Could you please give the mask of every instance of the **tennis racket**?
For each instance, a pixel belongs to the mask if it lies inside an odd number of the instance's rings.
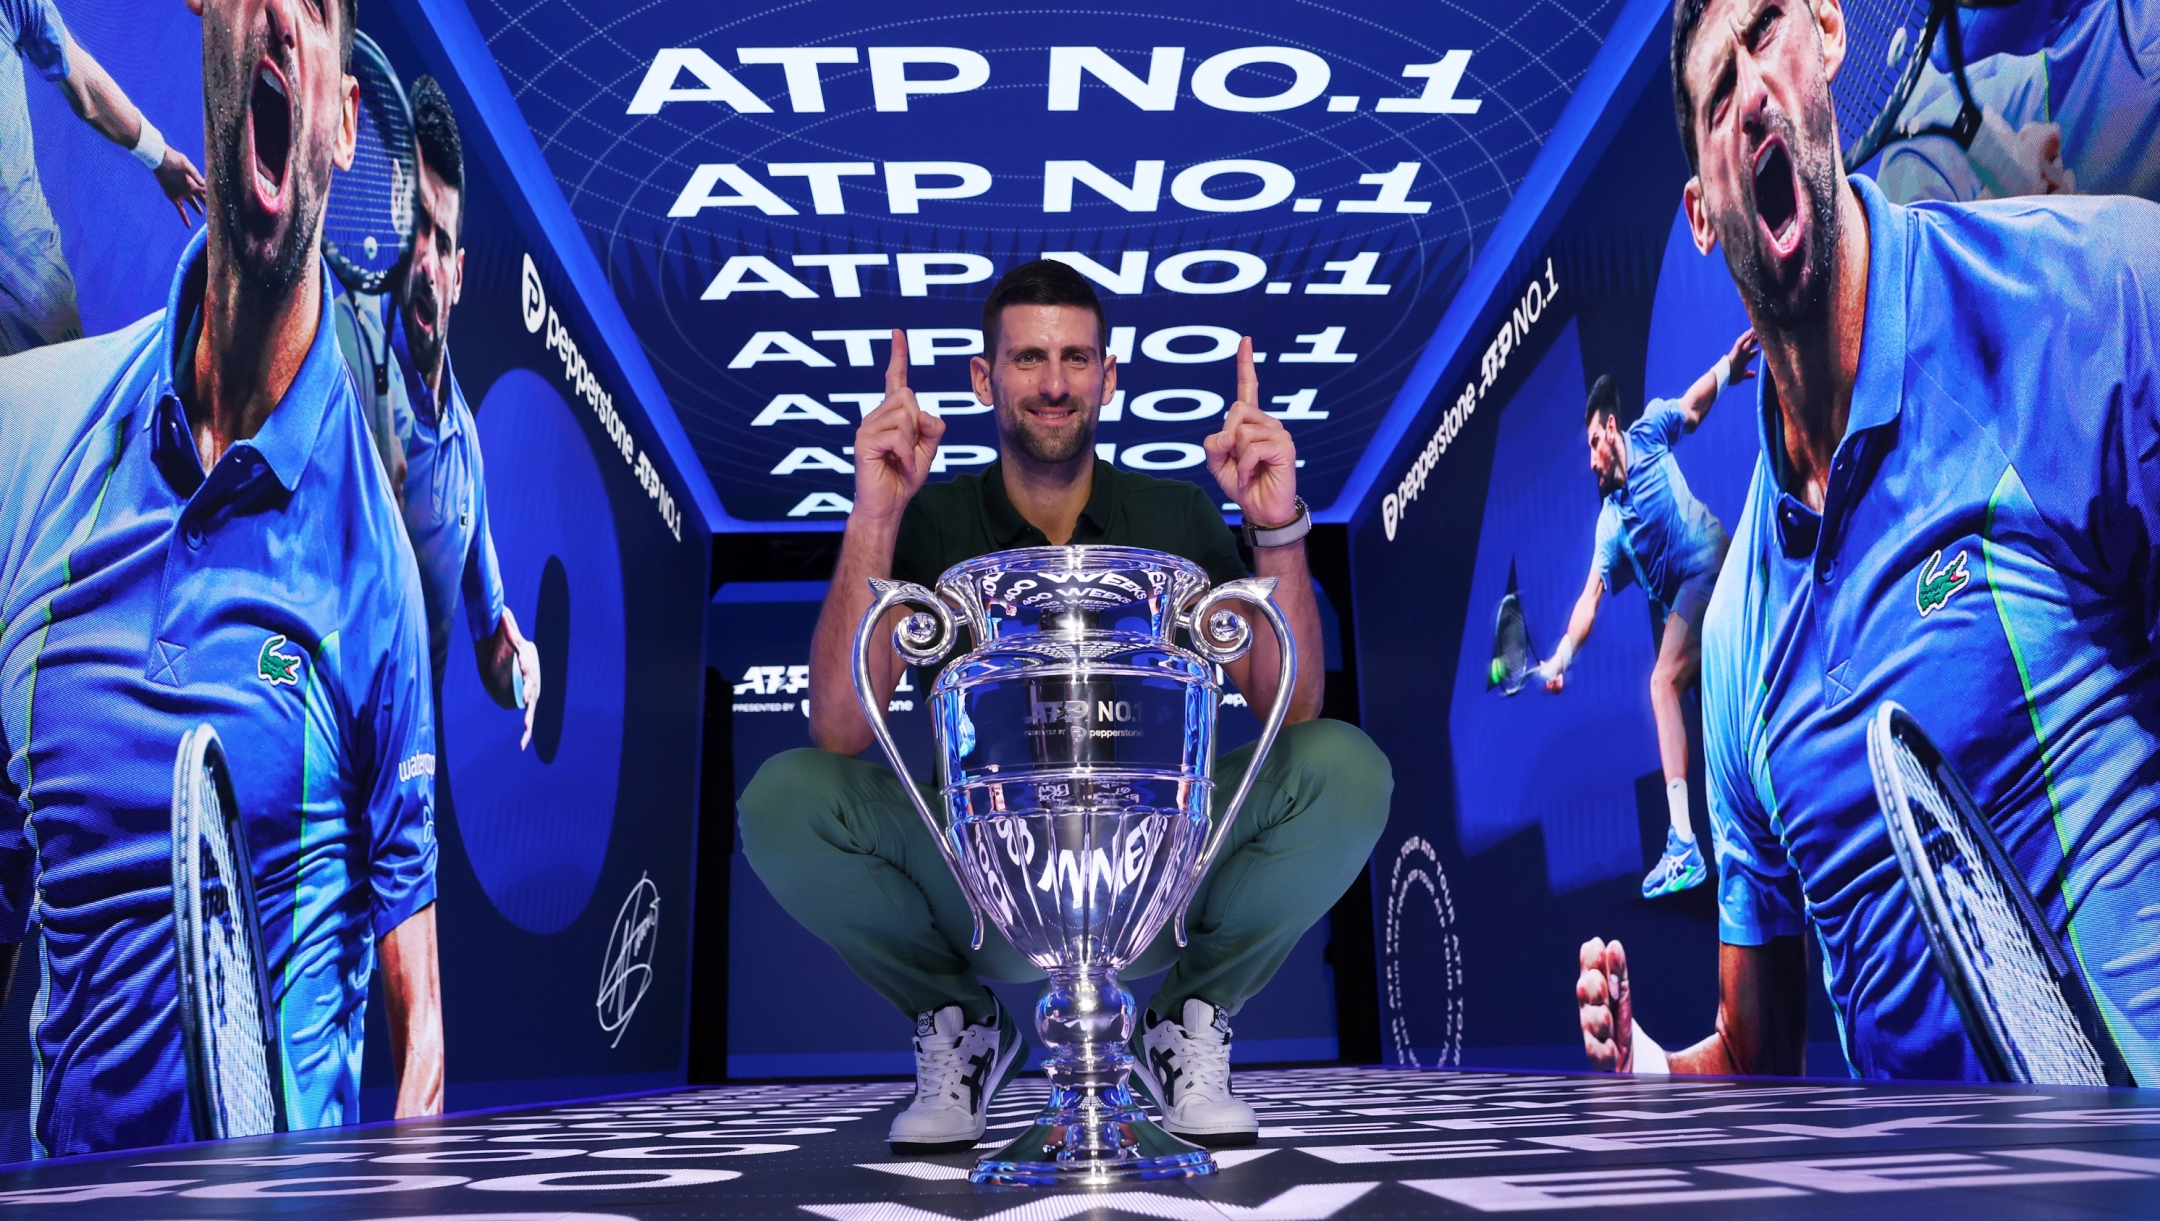
[[[175,921],[189,1099],[197,1140],[283,1131],[277,1031],[269,999],[245,835],[222,746],[214,728],[202,723],[183,737],[175,764],[172,805],[172,863]]]
[[[1947,135],[1968,148],[1981,123],[1981,113],[1971,94],[1958,29],[1957,0],[1851,0],[1842,7],[1847,23],[1846,56],[1831,87],[1841,138],[1845,141],[1844,164],[1849,171],[1861,167],[1893,139],[1922,134]],[[1943,40],[1961,102],[1959,117],[1952,125],[1933,125],[1922,132],[1899,132],[1898,121],[1939,39]]]
[[[1544,672],[1538,656],[1530,640],[1526,620],[1516,593],[1510,590],[1500,601],[1495,614],[1493,657],[1488,670],[1487,690],[1499,689],[1504,696],[1514,696],[1533,680],[1544,678]]]
[[[385,292],[400,272],[411,248],[416,213],[418,165],[412,117],[402,84],[378,45],[362,32],[354,35],[351,72],[359,86],[357,146],[352,168],[335,173],[324,216],[322,249],[332,268],[350,292],[371,294]]]
[[[2122,1062],[2058,942],[2048,930],[2015,868],[1959,776],[1907,712],[1888,700],[1879,707],[1868,731],[1869,758],[1879,805],[1909,891],[1919,911],[1934,961],[1950,988],[1983,1065],[1992,1080],[2044,1084],[2130,1084]]]

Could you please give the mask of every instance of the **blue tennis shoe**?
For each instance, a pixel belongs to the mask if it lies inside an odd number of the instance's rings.
[[[1642,894],[1645,899],[1654,899],[1700,885],[1708,874],[1696,840],[1682,840],[1676,830],[1669,828],[1664,854],[1642,881]]]

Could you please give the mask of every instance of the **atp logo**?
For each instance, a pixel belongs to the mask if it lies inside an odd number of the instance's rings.
[[[1924,618],[1946,605],[1950,597],[1966,587],[1971,582],[1971,575],[1967,569],[1968,555],[1960,550],[1947,565],[1941,565],[1942,552],[1938,549],[1920,568],[1916,583],[1916,603],[1919,615]]]
[[[271,685],[297,686],[299,679],[299,669],[303,659],[301,655],[282,651],[289,641],[283,634],[274,634],[265,641],[258,655],[257,679]]]

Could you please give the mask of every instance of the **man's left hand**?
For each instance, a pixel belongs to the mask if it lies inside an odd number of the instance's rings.
[[[1258,406],[1259,392],[1250,336],[1241,338],[1237,356],[1237,396],[1225,418],[1223,428],[1203,441],[1208,464],[1227,498],[1237,504],[1248,523],[1267,528],[1289,525],[1296,517],[1296,457],[1294,444],[1284,423],[1266,414]]]
[[[168,147],[163,161],[153,172],[161,188],[177,209],[184,226],[192,227],[192,219],[189,210],[192,205],[195,216],[203,216],[206,197],[206,185],[203,175],[182,152]]]

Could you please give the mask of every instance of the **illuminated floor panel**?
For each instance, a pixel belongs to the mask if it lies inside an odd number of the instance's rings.
[[[288,1215],[327,1218],[660,1219],[714,1217],[841,1221],[1050,1221],[1114,1215],[1181,1221],[1323,1221],[1591,1210],[1649,1217],[1850,1218],[2097,1218],[2160,1215],[2160,1091],[2107,1091],[1314,1068],[1238,1074],[1238,1087],[1263,1116],[1260,1145],[1223,1154],[1216,1177],[1112,1187],[1049,1203],[1043,1190],[975,1187],[965,1180],[973,1155],[896,1158],[882,1138],[911,1087],[890,1082],[723,1086],[500,1113],[183,1146],[16,1166],[0,1171],[0,1202],[55,1221]],[[1046,1088],[1036,1079],[1017,1082],[993,1103],[987,1148],[1022,1128]]]

